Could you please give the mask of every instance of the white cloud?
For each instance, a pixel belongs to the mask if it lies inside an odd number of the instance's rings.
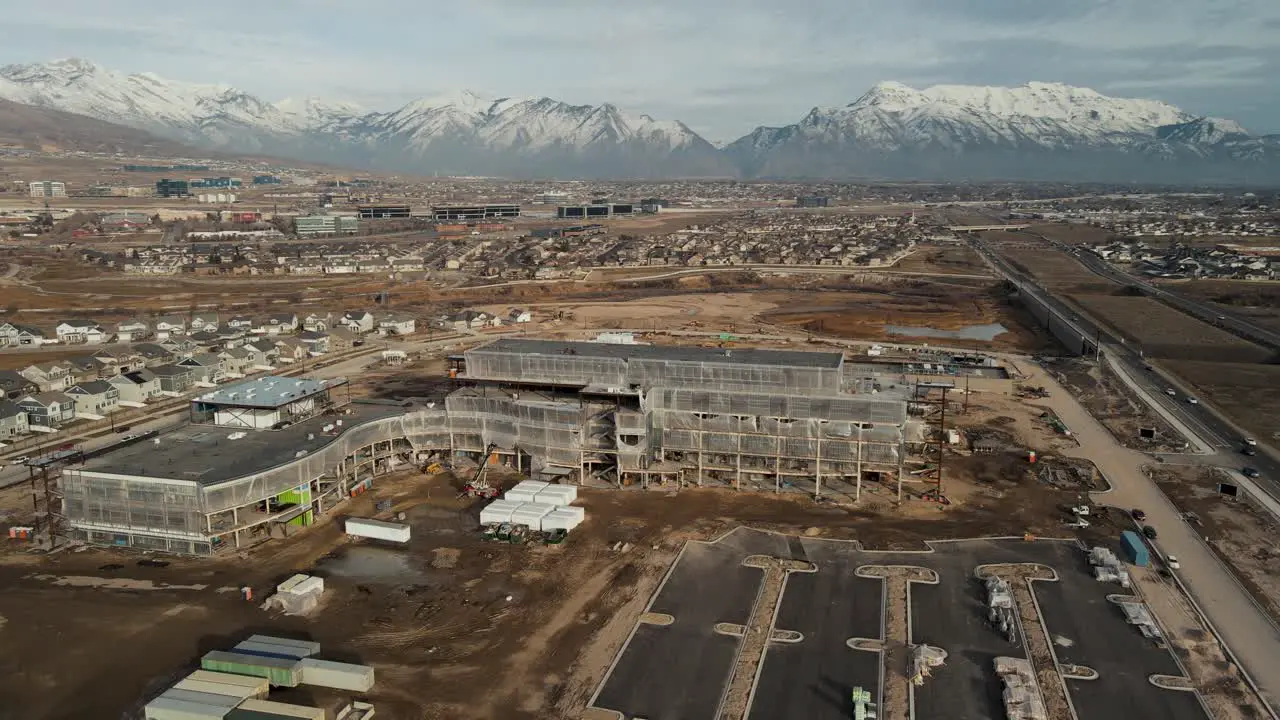
[[[1280,103],[1264,84],[1280,62],[1275,32],[1280,25],[1280,4],[1270,0],[1081,0],[1065,3],[1010,0],[797,0],[789,4],[763,0],[545,0],[536,4],[521,0],[364,0],[357,4],[327,0],[227,0],[214,4],[159,4],[146,0],[63,0],[55,5],[19,4],[5,10],[6,44],[0,48],[0,62],[30,62],[70,56],[85,57],[117,70],[154,72],[180,80],[229,83],[269,99],[313,94],[387,107],[421,96],[465,87],[493,95],[546,95],[577,103],[611,102],[658,116],[681,119],[712,139],[730,139],[758,125],[794,122],[812,106],[849,103],[875,82],[1004,84],[1053,80],[1166,99],[1195,111],[1235,117],[1256,128],[1280,129]]]

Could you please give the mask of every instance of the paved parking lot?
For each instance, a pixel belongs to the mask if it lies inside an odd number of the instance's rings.
[[[715,622],[746,623],[759,591],[763,572],[740,565],[748,555],[760,554],[812,562],[817,573],[790,573],[779,603],[775,628],[803,633],[800,643],[770,643],[765,653],[748,719],[753,720],[794,718],[842,720],[851,716],[851,689],[861,685],[878,701],[882,694],[881,655],[846,647],[851,637],[883,638],[883,584],[854,574],[858,566],[901,564],[930,568],[939,574],[939,585],[911,585],[912,642],[936,645],[950,653],[946,663],[914,691],[915,716],[921,720],[985,720],[1004,716],[1000,685],[991,661],[998,656],[1026,657],[1025,650],[1012,644],[987,622],[985,590],[974,574],[978,565],[1030,561],[1055,568],[1062,581],[1034,585],[1050,635],[1069,639],[1057,648],[1059,660],[1093,667],[1103,675],[1099,680],[1067,683],[1080,717],[1119,720],[1140,717],[1201,720],[1206,716],[1195,693],[1156,689],[1146,680],[1151,673],[1180,674],[1171,654],[1154,646],[1126,623],[1119,608],[1104,598],[1120,588],[1094,581],[1081,550],[1074,543],[1054,541],[980,540],[935,543],[930,553],[884,553],[863,551],[854,543],[794,537],[741,529],[712,544],[690,543],[650,609],[676,617],[671,627],[640,626],[604,684],[594,706],[654,720],[714,718],[738,650],[738,639],[713,633]]]
[[[668,626],[640,625],[595,700],[594,706],[652,720],[677,720],[714,717],[730,674],[740,640],[713,632],[713,626],[720,622],[746,624],[759,590],[763,571],[740,565],[745,556],[735,548],[690,542],[649,610],[674,616],[674,622]]]
[[[1161,689],[1149,684],[1148,679],[1151,674],[1182,675],[1170,652],[1147,640],[1136,627],[1128,625],[1120,607],[1105,598],[1109,594],[1126,592],[1118,585],[1100,583],[1093,579],[1084,556],[1080,553],[1056,565],[1060,582],[1034,582],[1035,593],[1059,662],[1085,665],[1098,671],[1099,679],[1089,681],[1068,681],[1068,689],[1079,717],[1106,720],[1124,720],[1137,717],[1158,717],[1173,720],[1205,720],[1208,716],[1195,693]]]
[[[879,702],[881,653],[853,650],[845,642],[852,637],[882,639],[883,582],[855,576],[854,572],[860,563],[856,546],[808,541],[791,544],[792,558],[799,554],[817,565],[816,573],[792,573],[788,576],[774,627],[803,633],[804,639],[797,644],[772,643],[766,652],[748,720],[786,720],[792,718],[847,720],[850,716],[852,688],[861,687],[871,692],[874,701]]]

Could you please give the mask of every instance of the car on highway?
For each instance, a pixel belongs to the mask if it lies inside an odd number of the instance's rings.
[[[1177,394],[1175,390],[1171,388],[1169,388],[1165,390],[1166,394],[1172,397],[1176,396]]]
[[[1131,511],[1131,515],[1135,521],[1139,522],[1143,522],[1146,518],[1146,514],[1142,509],[1136,508]]]
[[[1257,453],[1256,449],[1253,446],[1245,445],[1241,451],[1244,455],[1249,456],[1255,456]]]
[[[1188,404],[1197,405],[1198,403],[1198,399],[1194,397],[1188,397],[1187,396],[1186,401]]]
[[[20,456],[10,459],[15,464],[21,464],[27,462],[31,457],[24,455]]]
[[[1168,555],[1166,559],[1166,563],[1169,569],[1174,570],[1180,569],[1180,564],[1176,556],[1172,555]]]
[[[1241,471],[1244,476],[1250,478],[1256,478],[1260,477],[1260,473],[1257,469],[1250,467],[1244,467]]]
[[[1144,525],[1142,528],[1142,532],[1145,537],[1151,540],[1157,540],[1158,534],[1155,528],[1149,525]]]
[[[1256,439],[1250,438],[1245,438],[1244,443],[1249,446],[1254,446],[1256,447],[1258,443],[1257,443]]]

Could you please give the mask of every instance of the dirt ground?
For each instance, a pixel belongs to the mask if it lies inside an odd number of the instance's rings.
[[[1112,236],[1112,232],[1105,229],[1077,223],[1045,223],[1032,225],[1030,230],[1056,241],[1071,245],[1106,243]]]
[[[1270,351],[1180,312],[1158,301],[1146,297],[1114,295],[1072,295],[1071,300],[1095,317],[1105,322],[1131,342],[1137,343],[1148,357],[1181,360],[1206,360],[1243,363],[1264,362],[1274,354]]]
[[[1078,358],[1063,358],[1056,361],[1046,362],[1044,366],[1089,412],[1103,424],[1122,445],[1143,451],[1174,452],[1181,451],[1186,442],[1163,418],[1133,396],[1126,386],[1102,365]],[[1153,439],[1142,438],[1139,431],[1143,428],[1152,429],[1156,432]]]
[[[1221,496],[1216,490],[1217,484],[1225,478],[1210,468],[1161,465],[1147,470],[1172,502],[1184,513],[1192,513],[1192,522],[1201,528],[1210,545],[1263,607],[1267,608],[1274,618],[1280,621],[1280,577],[1275,572],[1280,565],[1280,553],[1275,543],[1280,527],[1265,509],[1258,508],[1244,496],[1234,499]]]
[[[1247,316],[1251,322],[1273,330],[1280,330],[1280,283],[1237,280],[1180,280],[1160,282],[1169,291],[1189,298],[1212,304],[1222,309]]]
[[[1199,390],[1203,397],[1258,438],[1280,439],[1280,416],[1273,409],[1280,406],[1280,365],[1215,362],[1160,360],[1157,364],[1168,369]]]
[[[893,266],[894,270],[906,272],[947,273],[992,275],[992,271],[974,250],[966,246],[953,245],[940,247],[918,246],[916,251]]]
[[[1042,241],[1015,234],[1003,234],[1000,238],[989,234],[984,237],[992,242],[1006,259],[1021,271],[1028,273],[1048,287],[1057,291],[1102,294],[1113,292],[1119,286],[1092,272],[1074,258],[1060,251],[1045,247]]]

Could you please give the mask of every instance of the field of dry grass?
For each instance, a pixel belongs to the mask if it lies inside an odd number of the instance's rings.
[[[1220,362],[1246,363],[1267,361],[1272,355],[1270,351],[1180,312],[1151,298],[1135,296],[1105,295],[1073,295],[1069,298],[1093,316],[1102,320],[1129,341],[1138,345],[1148,357],[1183,360],[1212,360]]]

